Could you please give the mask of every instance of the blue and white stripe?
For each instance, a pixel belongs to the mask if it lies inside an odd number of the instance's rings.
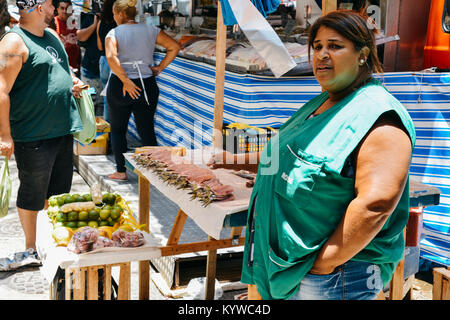
[[[400,72],[384,74],[378,77],[386,87],[408,110],[414,122],[416,130],[416,147],[413,154],[410,173],[415,179],[441,189],[440,205],[426,208],[424,214],[423,237],[420,243],[422,257],[445,265],[450,265],[450,79],[450,74]],[[158,78],[160,93],[158,108],[155,117],[155,127],[159,145],[184,145],[197,147],[211,144],[215,89],[215,67],[177,57]],[[320,93],[321,89],[314,77],[285,77],[279,78],[241,74],[226,72],[223,117],[225,123],[240,122],[259,127],[278,127],[306,102]],[[158,63],[164,56],[156,52],[155,59]],[[134,124],[130,121],[130,133],[135,131]]]

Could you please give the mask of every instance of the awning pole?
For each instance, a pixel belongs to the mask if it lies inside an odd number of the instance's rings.
[[[216,63],[215,86],[215,95],[214,110],[213,127],[212,146],[219,149],[223,148],[222,130],[223,122],[224,89],[225,71],[226,45],[227,29],[223,22],[222,11],[220,3],[218,3],[217,25],[216,42]]]

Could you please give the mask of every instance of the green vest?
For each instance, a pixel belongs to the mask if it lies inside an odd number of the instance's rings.
[[[19,73],[10,93],[10,116],[11,134],[14,141],[21,142],[26,142],[52,138],[74,133],[82,129],[82,125],[75,100],[72,94],[72,78],[70,74],[67,54],[60,40],[46,29],[43,37],[38,37],[15,25],[10,31],[19,35],[23,40],[29,51],[28,59]]]
[[[414,147],[415,132],[413,123],[406,109],[375,79],[351,94],[328,110],[310,119],[306,120],[328,97],[328,93],[324,92],[307,103],[294,114],[280,129],[278,135],[272,138],[262,152],[258,169],[258,173],[251,199],[247,224],[243,266],[241,281],[245,283],[256,284],[259,292],[263,299],[287,299],[298,291],[301,280],[311,268],[321,247],[336,229],[349,204],[355,197],[354,178],[345,177],[340,174],[346,160],[382,114],[391,111],[398,115],[409,134]],[[403,230],[407,223],[409,215],[409,184],[407,183],[398,205],[376,237],[361,251],[352,260],[375,263],[380,267],[383,284],[389,283],[396,265],[403,258],[404,244]]]

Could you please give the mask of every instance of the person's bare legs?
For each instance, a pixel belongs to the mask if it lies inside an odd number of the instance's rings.
[[[19,217],[25,236],[25,250],[31,248],[36,249],[35,241],[36,243],[36,225],[37,215],[38,211],[33,211],[20,208],[17,208]]]
[[[25,250],[31,248],[36,250],[36,227],[37,215],[39,211],[25,210],[27,209],[17,208],[19,217],[25,236]],[[48,199],[45,202],[44,210],[48,209]]]

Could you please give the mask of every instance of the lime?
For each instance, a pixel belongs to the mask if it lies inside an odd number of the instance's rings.
[[[77,221],[69,221],[71,222],[66,222],[65,226],[69,228],[76,229],[78,224]]]
[[[107,204],[105,205],[104,205],[102,209],[105,210],[111,210],[112,208],[113,207],[108,204]]]
[[[88,226],[94,228],[98,228],[99,225],[97,221],[89,221],[88,224]]]
[[[116,199],[116,195],[109,193],[104,193],[102,197],[102,202],[107,204],[112,205],[114,204]]]
[[[67,215],[67,220],[70,221],[77,221],[78,219],[78,212],[76,211],[70,211]]]
[[[80,211],[78,214],[78,220],[83,221],[87,221],[89,217],[89,215],[87,211]]]
[[[105,226],[109,226],[109,222],[107,221],[100,221],[99,225],[100,227]]]
[[[68,219],[67,215],[60,211],[60,212],[57,213],[56,217],[56,221],[59,222],[63,222],[67,221],[67,217]]]
[[[86,201],[84,197],[82,196],[78,196],[77,198],[76,196],[76,201],[74,202],[85,202]]]
[[[72,203],[76,201],[76,197],[75,199],[74,197],[69,195],[70,196],[68,196],[64,199],[64,203],[66,204],[68,203]]]
[[[104,209],[100,211],[99,215],[101,220],[106,220],[110,217],[111,211],[111,210]]]
[[[79,228],[83,227],[88,226],[88,223],[85,221],[78,221],[77,223],[77,227]]]
[[[65,204],[65,198],[61,196],[62,197],[59,197],[56,199],[58,207],[59,206],[61,206]]]
[[[121,210],[116,208],[113,208],[111,211],[111,218],[115,220],[119,218],[121,214]]]
[[[53,198],[51,197],[48,202],[50,206],[58,206],[57,198],[53,197]]]
[[[111,219],[111,216],[108,220],[108,226],[109,226],[113,227],[116,222],[118,222],[118,221]]]
[[[88,220],[95,221],[97,221],[99,218],[99,212],[98,212],[95,210],[91,210],[90,212],[89,210],[88,216]]]
[[[91,194],[84,194],[83,197],[85,200],[86,201],[92,201],[92,197]]]

